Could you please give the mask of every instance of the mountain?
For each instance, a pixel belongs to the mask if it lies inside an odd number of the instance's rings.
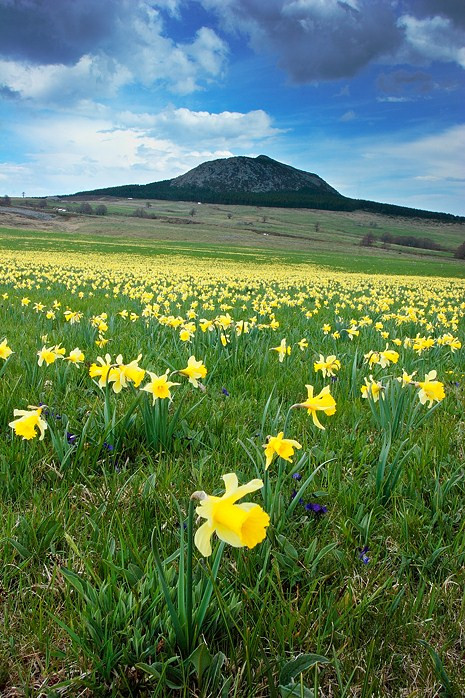
[[[341,211],[361,210],[390,215],[456,221],[461,218],[450,214],[427,211],[389,204],[349,198],[342,195],[319,176],[279,162],[265,155],[260,155],[255,158],[240,156],[214,160],[203,163],[184,174],[172,179],[141,185],[127,185],[77,192],[74,197],[120,197],[138,199],[153,199],[187,201],[236,205],[248,205],[291,208],[306,208]]]
[[[170,187],[183,188],[204,188],[210,191],[217,191],[262,193],[284,191],[292,191],[311,190],[328,193],[339,196],[338,192],[317,175],[300,170],[272,159],[265,155],[260,155],[255,158],[240,156],[206,162],[189,171],[185,174],[170,180]]]

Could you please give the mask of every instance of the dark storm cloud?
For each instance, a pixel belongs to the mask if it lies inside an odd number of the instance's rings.
[[[406,3],[405,12],[412,12],[417,16],[424,18],[430,16],[441,16],[449,19],[458,27],[465,28],[465,4],[464,0],[415,0],[411,3]]]
[[[378,76],[376,83],[377,88],[382,92],[387,95],[395,97],[402,97],[425,96],[431,93],[435,87],[433,80],[431,75],[425,72],[419,71],[398,70],[390,73],[383,73]]]
[[[268,52],[275,55],[278,63],[295,83],[308,83],[314,81],[350,78],[372,62],[426,64],[434,60],[456,62],[464,67],[462,47],[464,43],[461,27],[465,19],[465,0],[401,0],[396,3],[383,0],[254,0],[199,0],[207,10],[216,12],[223,30],[248,35],[250,44],[257,53]]]
[[[104,44],[113,31],[122,8],[121,3],[109,0],[0,0],[0,55],[6,58],[37,64],[47,64],[58,63],[69,65],[74,63],[85,54]]]
[[[396,17],[388,3],[374,0],[352,3],[333,0],[269,0],[265,3],[258,0],[202,0],[206,9],[214,9],[223,20],[223,25],[249,34],[252,47],[257,51],[269,50],[277,54],[279,63],[296,83],[302,83],[318,80],[335,79],[352,76],[371,61],[383,55],[393,53],[401,43],[401,32],[396,23]]]
[[[177,42],[165,34],[165,13],[175,15],[182,0],[0,0],[0,83],[17,92],[21,98],[49,104],[70,104],[83,100],[113,98],[124,85],[141,84],[148,88],[157,83],[178,94],[187,94],[199,89],[202,82],[220,76],[227,56],[227,46],[210,27],[193,28],[190,41]]]

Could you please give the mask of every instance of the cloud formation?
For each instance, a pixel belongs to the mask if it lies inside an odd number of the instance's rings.
[[[8,181],[10,193],[25,191],[31,195],[58,193],[73,193],[80,190],[130,183],[143,183],[160,180],[180,175],[204,161],[233,155],[248,149],[253,152],[258,148],[263,149],[263,143],[281,132],[274,127],[268,114],[261,110],[242,113],[236,112],[195,112],[185,108],[165,110],[156,114],[144,113],[122,112],[113,118],[110,112],[103,107],[100,114],[90,116],[60,114],[53,117],[35,119],[25,127],[21,125],[12,134],[14,138],[21,138],[27,142],[28,157],[21,163],[0,163],[0,180]],[[41,172],[38,184],[37,172]]]
[[[427,96],[437,87],[430,74],[422,71],[414,71],[402,69],[387,73],[381,73],[376,80],[376,87],[383,93],[388,96],[401,99]]]
[[[400,63],[404,62],[423,63],[434,61],[452,61],[465,68],[465,4],[459,0],[406,0],[399,4],[377,0],[248,0],[199,0],[205,8],[216,13],[224,31],[246,35],[253,49],[258,53],[268,52],[276,56],[279,64],[296,84],[352,77],[366,66],[374,62]]]
[[[137,83],[149,87],[158,82],[164,83],[173,93],[187,94],[199,88],[202,83],[221,76],[227,55],[227,45],[210,27],[200,27],[189,42],[177,42],[165,35],[162,9],[175,14],[178,10],[178,0],[98,0],[80,0],[76,2],[68,0],[0,0],[0,85],[18,93],[21,98],[68,105],[81,98],[113,97],[123,85]]]
[[[270,116],[264,110],[254,110],[246,113],[225,111],[218,113],[213,113],[205,111],[195,111],[185,108],[168,108],[157,114],[135,114],[131,112],[123,112],[117,118],[118,123],[127,127],[146,128],[149,134],[158,137],[169,138],[180,144],[196,144],[197,146],[207,144],[209,148],[250,148],[257,142],[282,134],[284,130],[273,127]]]

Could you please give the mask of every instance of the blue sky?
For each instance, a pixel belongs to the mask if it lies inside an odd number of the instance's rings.
[[[145,183],[174,177],[207,160],[234,155],[265,155],[319,175],[344,195],[465,215],[465,0],[173,0],[0,0],[0,194],[50,195],[119,184]]]

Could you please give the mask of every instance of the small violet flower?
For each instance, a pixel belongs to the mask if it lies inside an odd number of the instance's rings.
[[[321,514],[325,514],[328,510],[326,506],[315,503],[310,502],[305,505],[305,509],[308,511],[311,511],[315,513]]]
[[[359,558],[365,565],[369,563],[370,559],[367,554],[369,550],[369,546],[365,546],[360,550],[359,554]]]

